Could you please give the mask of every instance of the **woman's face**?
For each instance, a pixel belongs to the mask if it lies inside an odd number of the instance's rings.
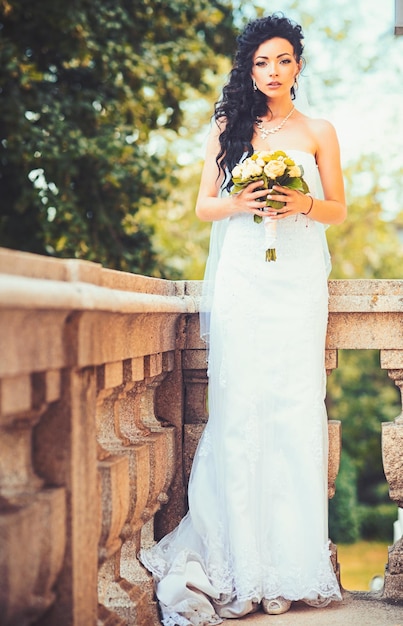
[[[289,94],[291,89],[300,70],[301,64],[296,61],[292,44],[286,39],[276,37],[265,41],[257,49],[253,57],[252,70],[251,76],[256,82],[256,87],[268,97],[272,98],[282,96]]]

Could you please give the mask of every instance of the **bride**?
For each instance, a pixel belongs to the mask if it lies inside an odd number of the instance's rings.
[[[209,420],[196,452],[189,487],[189,512],[175,530],[149,550],[142,550],[140,559],[153,574],[164,626],[217,625],[225,618],[238,618],[260,609],[269,614],[284,614],[297,599],[319,608],[342,597],[330,560],[327,521],[327,418],[324,404],[325,386],[324,355],[328,298],[327,288],[328,260],[323,225],[343,222],[346,211],[338,143],[333,126],[325,120],[308,118],[294,107],[295,90],[302,65],[302,28],[282,15],[276,14],[250,22],[240,36],[234,66],[215,110],[215,121],[209,139],[196,210],[199,219],[213,222],[207,286],[211,308],[202,319],[202,331],[209,335]],[[281,149],[302,168],[310,194],[276,185],[270,198],[285,203],[279,211],[266,206],[268,190],[262,191],[260,181],[253,182],[237,194],[230,194],[232,168],[257,151],[272,151]],[[263,214],[275,224],[277,261],[265,261],[265,227],[253,219]],[[316,181],[318,171],[324,199],[317,198]],[[219,251],[216,255],[216,237],[220,237]]]

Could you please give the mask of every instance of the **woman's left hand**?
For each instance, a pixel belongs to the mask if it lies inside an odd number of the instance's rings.
[[[274,209],[270,206],[266,207],[265,215],[278,220],[295,214],[308,212],[311,204],[311,197],[297,190],[287,188],[276,185],[273,186],[273,192],[267,197],[270,199],[281,202],[285,202],[285,205],[279,209]]]

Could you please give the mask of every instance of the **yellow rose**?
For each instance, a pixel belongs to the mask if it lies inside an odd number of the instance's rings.
[[[264,168],[264,172],[268,178],[273,179],[273,180],[280,176],[284,174],[287,166],[282,160],[270,160]]]
[[[295,165],[289,168],[288,175],[291,177],[301,177],[302,173],[300,167],[297,165]]]
[[[272,157],[274,153],[273,151],[259,151],[258,156],[261,160],[262,159],[266,162],[268,162]]]

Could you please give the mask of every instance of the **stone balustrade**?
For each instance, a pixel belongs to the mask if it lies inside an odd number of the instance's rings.
[[[198,333],[199,282],[172,282],[108,270],[91,262],[54,259],[0,248],[0,622],[6,626],[32,624],[47,626],[153,626],[159,623],[150,577],[136,558],[139,549],[174,528],[186,510],[186,484],[194,451],[207,418],[206,397],[207,380],[205,350]],[[379,348],[381,364],[402,391],[403,383],[403,281],[377,280],[330,281],[330,310],[326,358],[328,373],[337,366],[337,349]],[[382,438],[384,466],[392,500],[403,506],[403,415],[384,425]],[[403,544],[401,539],[390,549],[385,578],[384,598],[403,601]],[[330,420],[329,497],[333,495],[340,454],[340,424]]]

